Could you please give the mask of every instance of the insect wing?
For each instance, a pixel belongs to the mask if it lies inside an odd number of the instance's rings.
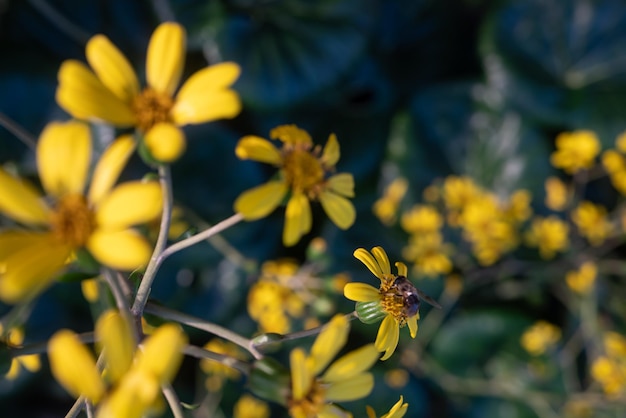
[[[420,289],[416,288],[416,290],[421,300],[425,301],[426,302],[432,306],[438,309],[442,308],[440,304],[438,303],[433,299],[422,291]]]

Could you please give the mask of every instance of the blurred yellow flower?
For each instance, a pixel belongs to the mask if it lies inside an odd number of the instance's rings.
[[[415,205],[408,211],[402,214],[401,225],[406,232],[413,234],[424,234],[435,233],[439,231],[443,225],[443,217],[433,205]]]
[[[551,154],[550,159],[552,165],[556,168],[560,168],[570,175],[582,169],[587,169],[593,166],[596,158],[600,152],[601,148],[600,142],[595,133],[591,131],[582,130],[571,132],[565,132],[558,135],[556,139],[556,151]]]
[[[613,227],[607,216],[607,211],[605,207],[601,205],[597,205],[588,201],[582,201],[577,207],[573,209],[571,214],[572,220],[576,225],[581,236],[585,237],[593,247],[600,245],[605,241],[612,231]]]
[[[400,418],[404,417],[408,409],[408,403],[403,403],[403,398],[401,395],[398,402],[392,406],[388,413],[384,414],[379,418]],[[368,404],[367,409],[367,414],[368,418],[376,418],[377,416],[374,410]]]
[[[185,150],[185,138],[179,127],[189,124],[197,124],[224,118],[233,118],[239,114],[241,105],[238,95],[231,87],[240,74],[240,67],[234,63],[220,63],[197,71],[178,89],[183,71],[185,54],[186,35],[183,27],[177,23],[167,22],[158,26],[151,37],[146,56],[146,76],[147,86],[142,90],[131,64],[107,37],[99,34],[89,40],[86,47],[86,57],[91,69],[77,60],[67,60],[61,65],[58,75],[59,84],[56,93],[57,103],[75,118],[85,120],[103,121],[119,127],[136,127],[144,136],[145,144],[153,157],[163,162],[175,161]]]
[[[449,256],[452,252],[452,245],[443,242],[442,234],[438,232],[431,232],[422,234],[412,234],[409,238],[408,245],[403,248],[403,257],[408,261],[413,262],[416,273],[427,277],[436,277],[441,274],[446,274],[450,272],[453,266]]]
[[[398,271],[398,275],[392,274],[388,256],[382,247],[375,247],[369,252],[363,248],[355,249],[354,256],[362,262],[380,281],[379,289],[364,283],[348,283],[344,289],[345,298],[358,302],[373,302],[379,304],[384,317],[379,328],[375,342],[375,347],[380,351],[385,353],[380,360],[386,360],[392,355],[398,345],[399,337],[399,328],[408,325],[411,337],[415,338],[418,328],[419,311],[409,312],[405,307],[405,302],[402,292],[394,285],[398,276],[402,276],[407,277],[408,270],[406,264],[397,261],[395,265]]]
[[[333,359],[343,347],[347,341],[349,326],[348,319],[342,315],[336,315],[317,337],[308,356],[302,348],[296,348],[290,352],[291,392],[288,401],[289,414],[294,418],[331,417],[344,417],[343,413],[332,402],[352,401],[363,398],[370,394],[374,386],[374,379],[372,374],[367,372],[378,359],[379,353],[372,343],[352,351],[331,363]]]
[[[150,336],[143,341],[141,350],[137,350],[130,326],[117,311],[107,311],[98,319],[95,329],[96,339],[103,346],[106,369],[103,377],[96,366],[95,358],[74,332],[66,329],[59,331],[52,336],[48,344],[48,355],[53,376],[66,390],[76,397],[83,396],[98,406],[96,417],[139,418],[159,406],[161,386],[172,381],[182,361],[182,349],[187,340],[180,327],[173,324],[162,325]]]
[[[385,189],[383,193],[383,196],[376,201],[373,206],[373,211],[376,217],[385,225],[392,225],[396,220],[400,203],[408,189],[408,181],[404,178],[400,177],[393,180]]]
[[[6,379],[13,380],[17,378],[22,368],[34,373],[39,370],[41,366],[40,358],[38,354],[32,354],[30,355],[24,355],[15,357],[11,359],[10,367],[5,376]],[[24,330],[20,327],[14,327],[9,330],[3,339],[6,344],[11,348],[16,348],[21,347],[24,340]],[[0,335],[3,331],[1,324],[0,323]]]
[[[595,282],[597,275],[597,267],[595,263],[591,262],[584,262],[577,271],[571,271],[566,274],[565,280],[568,287],[573,291],[581,295],[589,293]]]
[[[569,228],[566,222],[553,215],[544,218],[539,216],[534,218],[529,230],[526,233],[526,244],[532,247],[538,247],[540,255],[543,259],[553,259],[557,252],[563,251],[568,248],[569,244],[569,237],[568,239]]]
[[[34,187],[0,168],[0,211],[17,222],[31,226],[32,230],[13,229],[0,232],[0,300],[11,304],[30,299],[46,288],[66,264],[75,251],[85,248],[101,263],[115,269],[130,270],[138,268],[147,263],[152,250],[147,240],[129,227],[150,221],[160,215],[162,208],[162,191],[157,181],[130,181],[112,188],[135,146],[131,136],[120,137],[104,152],[95,168],[88,193],[84,194],[91,157],[91,141],[88,125],[78,122],[52,123],[45,128],[37,145],[37,161],[40,179],[47,196],[41,196]]]
[[[545,190],[546,194],[545,201],[545,205],[550,209],[556,211],[562,211],[566,206],[568,202],[569,198],[569,192],[567,187],[563,181],[556,177],[548,177],[545,182]]]
[[[270,409],[267,403],[247,394],[243,394],[236,403],[233,410],[233,418],[270,418]]]
[[[554,325],[542,320],[538,321],[526,330],[521,337],[520,342],[523,348],[530,354],[534,356],[538,356],[543,354],[550,348],[554,346],[561,339],[561,330]]]
[[[604,391],[609,397],[618,397],[623,396],[626,392],[626,338],[619,334],[614,332],[607,332],[604,337],[604,349],[605,353],[593,361],[591,368],[591,374],[593,378],[601,384]]]
[[[292,191],[287,203],[285,225],[283,232],[283,243],[287,246],[295,245],[303,235],[309,232],[312,226],[312,215],[309,201],[319,201],[330,220],[341,229],[347,229],[354,223],[356,215],[354,207],[348,198],[354,197],[354,180],[352,174],[344,173],[328,175],[334,171],[340,156],[339,145],[335,135],[331,134],[323,150],[318,146],[314,146],[309,134],[294,125],[283,125],[273,129],[270,133],[271,139],[278,139],[284,144],[280,150],[267,140],[256,136],[242,137],[237,145],[235,154],[241,159],[248,159],[271,164],[279,168],[279,178],[242,193],[234,203],[234,209],[247,220],[255,220],[267,216],[280,205],[287,194]]]
[[[225,379],[236,380],[241,376],[239,371],[223,363],[208,359],[201,359],[199,365],[203,372],[207,374],[205,385],[209,391],[216,392],[222,389]],[[236,345],[230,342],[214,338],[204,345],[204,349],[215,353],[227,355],[235,359],[245,360],[245,355]]]

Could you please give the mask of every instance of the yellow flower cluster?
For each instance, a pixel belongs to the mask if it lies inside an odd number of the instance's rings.
[[[600,152],[600,142],[595,133],[591,131],[583,130],[578,131],[560,133],[556,139],[556,146],[557,150],[551,155],[550,161],[554,167],[563,169],[567,174],[573,174],[580,170],[589,168],[593,166],[596,158]]]
[[[573,291],[581,295],[588,294],[592,289],[597,277],[597,267],[595,263],[587,261],[581,264],[580,268],[577,270],[568,272],[566,275],[565,280],[568,287]]]
[[[614,332],[607,332],[604,336],[603,342],[604,348],[604,354],[595,359],[591,367],[591,374],[594,379],[600,383],[605,393],[612,397],[618,397],[626,395],[626,338],[619,334]]]
[[[240,378],[240,372],[226,364],[207,359],[202,359],[199,364],[202,371],[207,374],[205,385],[208,391],[213,392],[217,392],[221,390],[226,379],[234,380]],[[245,357],[239,348],[233,343],[215,338],[209,341],[203,348],[214,353],[223,354],[231,358],[243,360]]]
[[[408,181],[404,178],[399,177],[393,180],[385,189],[381,198],[376,201],[373,206],[373,211],[375,215],[384,225],[392,225],[396,220],[400,204],[408,189]]]
[[[615,142],[616,148],[615,150],[611,149],[605,151],[602,155],[602,163],[609,176],[611,182],[615,189],[623,195],[626,195],[626,133],[619,135]]]
[[[553,214],[545,218],[538,216],[533,218],[530,228],[526,232],[525,236],[527,245],[534,247],[538,247],[540,256],[544,259],[553,259],[557,252],[563,251],[569,247],[569,227],[567,223]]]
[[[5,378],[9,380],[13,380],[17,378],[22,368],[23,368],[31,372],[35,372],[39,370],[41,366],[40,358],[38,354],[31,354],[29,355],[23,355],[12,358],[9,369],[5,375]],[[1,323],[0,325],[0,335],[5,335],[0,342],[6,343],[7,346],[11,348],[16,348],[21,346],[25,337],[23,329],[19,327],[10,328],[5,334]]]
[[[571,214],[572,220],[577,227],[580,234],[588,240],[591,245],[596,246],[601,245],[610,235],[614,228],[607,216],[607,212],[606,208],[588,201],[582,201],[577,207],[573,209]]]
[[[547,350],[555,345],[561,339],[561,330],[554,325],[542,320],[538,321],[526,330],[521,337],[520,342],[523,348],[529,353],[534,356],[538,356],[544,354]]]

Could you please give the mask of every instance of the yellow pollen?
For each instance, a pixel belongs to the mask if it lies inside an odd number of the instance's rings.
[[[316,198],[319,193],[324,182],[324,177],[325,173],[319,160],[312,155],[309,151],[296,148],[285,155],[283,167],[287,182],[294,190],[304,192],[310,198]]]
[[[137,125],[140,130],[145,133],[156,124],[160,122],[170,122],[170,111],[174,104],[173,100],[170,96],[158,92],[148,87],[141,92],[133,101],[132,106],[134,112],[137,120]]]
[[[308,418],[312,418],[317,417],[325,404],[325,395],[326,389],[319,381],[315,380],[312,385],[310,390],[304,398],[299,400],[290,399],[288,403],[289,407],[290,415],[295,416],[305,416]]]
[[[397,320],[400,327],[402,327],[406,325],[407,316],[404,311],[404,297],[397,289],[393,288],[393,284],[396,278],[394,275],[385,276],[381,284],[379,291],[381,295],[381,305],[384,311],[386,312]]]
[[[64,244],[69,245],[74,248],[78,248],[84,246],[95,228],[95,220],[94,215],[83,196],[78,194],[71,194],[63,197],[58,203],[51,217],[51,224],[52,230],[56,237]]]

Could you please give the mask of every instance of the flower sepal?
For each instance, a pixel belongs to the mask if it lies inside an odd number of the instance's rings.
[[[374,301],[362,302],[356,302],[356,306],[355,308],[358,319],[362,322],[366,324],[371,324],[376,323],[383,319],[387,314],[383,308],[379,299]]]
[[[248,382],[251,392],[260,398],[276,402],[284,406],[287,406],[288,395],[290,392],[290,375],[288,370],[281,364],[272,358],[265,357],[253,363]]]
[[[278,351],[282,346],[282,341],[284,338],[283,334],[269,332],[257,336],[252,339],[252,345],[256,347],[262,346],[262,353],[272,353]]]

